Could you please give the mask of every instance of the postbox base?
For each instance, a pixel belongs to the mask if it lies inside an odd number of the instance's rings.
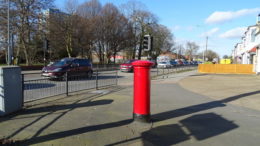
[[[134,121],[142,122],[147,123],[151,122],[150,114],[146,115],[144,115],[133,113],[133,117]]]

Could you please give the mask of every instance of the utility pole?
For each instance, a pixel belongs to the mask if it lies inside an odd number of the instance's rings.
[[[8,31],[7,38],[8,36],[8,41],[7,48],[8,46],[7,51],[8,51],[7,64],[10,65],[11,63],[11,58],[10,43],[10,1],[8,0],[8,4],[7,17],[7,22],[8,20],[7,25],[7,30],[8,28],[7,33]]]
[[[177,59],[180,59],[181,57],[181,53],[182,47],[183,46],[179,45],[177,47]]]
[[[206,36],[206,46],[204,55],[205,57],[204,58],[204,62],[207,58],[207,53],[208,41],[208,36]]]

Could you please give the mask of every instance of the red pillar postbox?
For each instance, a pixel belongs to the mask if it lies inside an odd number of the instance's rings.
[[[153,64],[153,62],[147,61],[136,61],[132,63],[134,68],[134,93],[133,112],[133,116],[134,120],[145,122],[149,122],[150,120],[150,69]]]

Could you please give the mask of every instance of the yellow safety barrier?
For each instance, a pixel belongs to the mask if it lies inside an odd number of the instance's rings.
[[[255,74],[255,72],[253,72],[253,65],[251,64],[199,64],[198,69],[199,72],[202,73],[208,73],[225,74]]]

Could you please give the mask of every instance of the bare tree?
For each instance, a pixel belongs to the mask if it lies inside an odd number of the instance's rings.
[[[197,52],[199,48],[199,46],[194,42],[187,42],[186,45],[186,53],[185,53],[188,57],[188,58],[190,62],[193,58],[193,57]]]
[[[158,20],[156,16],[147,10],[146,9],[145,5],[137,1],[129,1],[129,2],[123,5],[122,4],[123,11],[125,15],[129,20],[131,25],[132,25],[133,34],[134,34],[132,41],[132,49],[133,47],[132,54],[132,58],[135,58],[136,52],[138,49],[138,59],[141,59],[142,52],[143,48],[142,44],[144,35],[149,34],[151,34],[151,31],[152,25],[157,25],[157,22]]]
[[[64,29],[63,29],[65,33],[64,37],[66,50],[68,54],[68,57],[72,57],[73,49],[73,33],[74,33],[76,29],[75,25],[77,24],[78,17],[76,16],[77,4],[77,0],[67,0],[66,5],[66,10],[68,14],[65,17],[65,21]]]
[[[52,7],[53,1],[54,0],[10,0],[11,10],[11,24],[12,34],[15,36],[17,44],[16,54],[16,58],[22,56],[21,53],[24,55],[26,62],[27,65],[32,64],[33,61],[38,51],[38,46],[37,39],[38,41],[41,37],[40,38],[41,33],[39,29],[40,25],[43,22],[40,18],[40,16],[45,9]],[[5,7],[1,1],[1,6],[0,4],[1,10],[0,19],[4,19],[6,24],[7,17],[6,19],[6,14],[2,6]],[[1,25],[1,30],[6,30],[5,25]]]
[[[184,48],[182,44],[177,44],[179,45],[175,45],[175,49],[177,57],[177,59],[182,59],[183,57],[183,53],[185,49]]]
[[[107,62],[109,63],[110,61],[111,56],[116,56],[117,52],[118,52],[126,47],[127,42],[129,33],[129,28],[128,21],[124,16],[118,9],[117,7],[110,3],[108,3],[102,8],[101,15],[101,16],[99,20],[99,25],[98,42],[98,47],[99,45],[97,52],[101,61],[105,61],[103,57],[105,56]]]
[[[157,23],[157,19],[155,15],[150,12],[146,11],[136,11],[134,17],[134,18],[136,25],[139,39],[139,44],[138,55],[138,59],[141,59],[142,52],[143,48],[142,41],[143,43],[143,38],[145,34],[150,34],[148,33],[152,30],[148,29],[150,28],[150,25],[156,25]]]
[[[84,54],[83,51],[85,51],[85,53],[87,56],[87,58],[92,59],[92,52],[96,50],[99,50],[97,54],[101,54],[102,50],[97,45],[100,26],[98,24],[101,18],[101,14],[102,6],[98,0],[91,0],[82,4],[78,7],[77,12],[81,19],[82,20],[81,23],[78,23],[79,27],[79,32],[81,40],[80,42],[80,46],[82,49],[82,54]],[[103,58],[103,56],[99,55],[98,56],[99,58]]]
[[[125,51],[129,54],[133,60],[134,58],[135,60],[137,50],[140,46],[140,26],[137,21],[136,16],[137,18],[137,12],[146,10],[146,6],[142,3],[139,1],[131,0],[121,6],[121,10],[125,16],[129,21],[130,26],[131,24],[132,35],[128,37],[131,37],[129,41],[131,47]]]
[[[219,55],[214,51],[209,49],[208,51],[207,49],[207,55],[208,61],[213,61],[214,58],[219,58]],[[205,52],[201,52],[197,55],[201,58],[203,58],[203,53]]]
[[[152,29],[152,34],[154,38],[154,46],[153,51],[155,51],[157,56],[162,52],[173,52],[175,49],[174,45],[175,45],[174,37],[170,30],[165,26],[163,25],[154,25]]]

